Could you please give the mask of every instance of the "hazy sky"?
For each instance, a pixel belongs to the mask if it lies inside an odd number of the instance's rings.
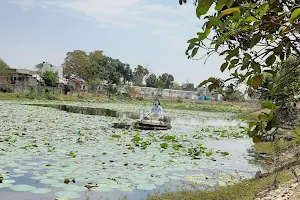
[[[204,66],[204,60],[188,60],[184,52],[187,47],[187,40],[195,36],[197,31],[201,29],[203,22],[197,19],[195,13],[195,7],[191,4],[184,6],[180,6],[177,0],[0,0],[0,57],[6,61],[12,68],[33,68],[35,64],[45,61],[58,66],[63,63],[66,52],[78,49],[86,51],[103,50],[105,55],[120,59],[123,62],[130,64],[133,69],[138,64],[147,66],[153,73],[160,74],[167,72],[173,74],[178,84],[188,80],[198,85],[203,80],[210,76],[227,77],[218,69],[224,60],[216,55],[210,58]],[[201,50],[199,57],[205,54],[205,50]]]

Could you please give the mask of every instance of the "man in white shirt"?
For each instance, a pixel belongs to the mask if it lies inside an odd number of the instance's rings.
[[[157,98],[153,103],[153,106],[150,112],[146,115],[145,119],[150,119],[163,120],[163,110],[160,104],[160,102]],[[152,115],[150,118],[149,115],[152,114]]]

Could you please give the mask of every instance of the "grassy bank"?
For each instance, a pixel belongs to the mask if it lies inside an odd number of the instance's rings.
[[[221,187],[213,191],[203,191],[199,190],[190,192],[191,191],[182,191],[171,193],[166,193],[161,195],[157,195],[149,196],[146,200],[253,200],[259,192],[268,188],[272,186],[275,176],[276,175],[271,175],[271,176],[259,179],[254,179],[246,180],[234,185],[230,185]],[[282,182],[287,181],[292,179],[293,175],[288,171],[284,171],[280,173],[278,181]]]
[[[7,93],[0,93],[0,100],[11,100],[9,101],[15,100],[19,101],[26,100],[41,100],[45,101],[49,100],[70,101],[83,101],[94,102],[124,103],[140,105],[144,105],[151,106],[154,99],[132,99],[117,97],[110,99],[106,96],[102,95],[89,95],[85,94],[65,95],[54,95],[50,93],[44,93],[40,94],[32,93],[23,94]],[[223,102],[206,102],[184,101],[180,101],[180,102],[176,99],[162,99],[161,103],[164,109],[187,110],[196,111],[219,112],[228,112],[240,114],[246,112],[249,108],[242,104],[237,103]]]

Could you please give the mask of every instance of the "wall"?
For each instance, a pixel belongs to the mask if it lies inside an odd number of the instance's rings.
[[[162,89],[147,87],[143,87],[133,86],[133,87],[137,93],[139,93],[140,96],[147,97],[155,97],[174,98],[190,99],[203,100],[205,95],[210,97],[210,99],[215,100],[222,101],[222,95],[212,92],[212,93],[205,89],[206,88],[201,88],[200,91],[190,91],[178,90],[166,89]],[[198,98],[201,97],[203,98]]]
[[[146,97],[160,97],[158,96],[169,98],[178,98],[178,97],[182,98],[191,99],[195,99],[196,92],[192,91],[175,90],[167,89],[162,89],[147,87],[141,87],[133,86],[133,87],[141,96]]]
[[[40,91],[48,89],[49,92],[55,94],[63,94],[63,88],[59,87],[54,87],[38,86],[33,87],[31,86],[14,85],[10,85],[11,88],[13,89],[14,93],[24,93],[32,91],[32,90],[37,92]],[[0,88],[3,85],[5,84],[0,84]]]

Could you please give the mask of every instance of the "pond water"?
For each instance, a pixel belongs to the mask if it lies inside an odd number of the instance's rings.
[[[143,118],[145,114],[143,111],[137,112],[126,112],[103,108],[88,107],[71,105],[51,104],[30,104],[28,105],[37,106],[48,107],[57,109],[68,112],[84,114],[85,115],[94,115],[112,117],[123,119],[129,118],[138,120]],[[205,115],[200,118],[183,117],[173,116],[166,116],[164,117],[164,121],[169,123],[172,125],[179,125],[177,124],[186,125],[202,125],[223,126],[227,125],[230,126],[234,126],[241,125],[241,122],[240,122],[236,120],[214,119],[210,119],[208,116],[206,119]]]
[[[0,197],[7,200],[47,199],[52,200],[56,198],[65,199],[95,200],[104,199],[120,199],[126,197],[126,199],[145,199],[148,194],[185,189],[205,189],[233,183],[245,178],[250,178],[254,176],[256,171],[262,168],[259,164],[253,164],[252,159],[247,150],[252,147],[252,141],[246,136],[241,134],[240,121],[220,119],[212,119],[168,116],[167,120],[172,124],[172,129],[165,131],[144,131],[113,129],[110,124],[122,121],[133,121],[140,118],[142,113],[126,113],[107,109],[83,107],[68,105],[44,105],[40,107],[0,101],[0,176],[4,180],[0,184]],[[86,184],[93,188],[87,190]],[[65,181],[70,181],[67,185]]]

